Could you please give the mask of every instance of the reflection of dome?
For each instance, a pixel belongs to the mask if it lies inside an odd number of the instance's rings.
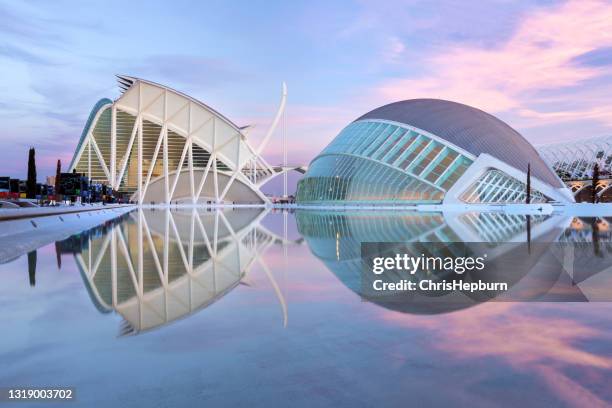
[[[371,290],[373,280],[379,278],[363,274],[364,263],[361,258],[362,242],[405,243],[412,253],[446,256],[449,246],[435,243],[471,242],[470,249],[485,248],[495,266],[484,274],[466,274],[461,277],[473,281],[480,279],[491,282],[502,281],[509,283],[510,291],[502,296],[507,299],[533,299],[547,292],[556,281],[560,272],[555,259],[550,259],[551,268],[539,268],[528,284],[528,292],[520,282],[544,256],[548,256],[548,246],[559,234],[557,220],[543,216],[532,217],[532,237],[541,243],[529,248],[523,240],[509,246],[512,240],[524,233],[527,224],[525,216],[510,215],[501,213],[458,214],[449,219],[438,213],[366,212],[362,211],[332,212],[305,210],[297,210],[296,215],[298,229],[307,242],[311,250],[341,282],[364,300],[390,310],[415,314],[433,314],[446,313],[467,308],[499,296],[500,293],[460,291],[375,292]],[[385,282],[398,282],[402,279],[419,281],[425,271],[420,271],[413,276],[406,272],[385,274]],[[455,279],[455,274],[451,272],[450,276],[433,275],[432,279]],[[523,256],[529,249],[529,256]]]
[[[489,203],[494,202],[524,202],[527,165],[531,165],[532,191],[532,202],[561,201],[572,201],[572,196],[539,156],[535,149],[517,132],[502,121],[480,110],[454,102],[431,99],[415,99],[385,105],[362,116],[347,126],[312,162],[304,178],[299,182],[297,200],[303,203],[336,202],[367,203],[412,202],[416,203],[447,202]]]
[[[322,260],[330,271],[346,286],[365,300],[388,309],[417,314],[432,314],[448,312],[469,307],[477,302],[460,293],[454,293],[447,297],[419,299],[415,298],[408,300],[401,295],[384,297],[369,297],[361,292],[362,278],[361,242],[397,242],[421,240],[434,242],[450,238],[454,240],[460,239],[445,222],[443,216],[437,213],[428,214],[406,213],[401,214],[385,212],[341,212],[299,211],[295,212],[298,229],[307,242],[313,254]]]

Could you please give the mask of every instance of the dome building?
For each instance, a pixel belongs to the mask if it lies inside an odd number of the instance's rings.
[[[572,194],[542,159],[531,144],[507,124],[487,113],[469,106],[449,101],[432,99],[415,99],[388,104],[363,115],[346,127],[311,163],[307,172],[298,185],[297,202],[303,204],[366,204],[489,203],[523,203],[526,198],[527,166],[531,168],[531,202],[573,202]]]

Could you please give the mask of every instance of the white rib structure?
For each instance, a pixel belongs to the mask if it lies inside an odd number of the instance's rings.
[[[604,136],[590,139],[539,146],[538,151],[541,156],[554,171],[565,181],[587,179],[592,177],[593,169],[596,162],[599,166],[600,176],[609,178],[612,173],[612,136]]]
[[[256,149],[251,146],[241,128],[219,113],[196,99],[164,86],[134,77],[118,76],[118,81],[123,93],[116,101],[103,100],[96,105],[85,128],[69,169],[85,174],[95,183],[107,184],[117,191],[130,194],[132,200],[141,204],[169,204],[176,201],[185,204],[230,204],[237,203],[266,205],[271,201],[260,191],[260,187],[271,179],[290,170],[304,171],[302,167],[271,166],[260,154],[274,133],[286,106],[287,86],[283,83],[280,107],[261,145]]]
[[[75,256],[93,302],[101,312],[115,311],[125,319],[121,334],[126,335],[154,329],[203,309],[220,299],[240,284],[248,282],[248,274],[257,262],[267,277],[279,302],[283,325],[287,325],[288,317],[287,304],[276,274],[271,272],[265,262],[263,255],[272,245],[298,243],[302,241],[288,242],[260,224],[268,210],[255,209],[239,211],[199,211],[195,208],[176,212],[167,208],[160,210],[139,209],[129,214],[129,218],[106,229],[105,234],[93,233],[88,235],[86,245]]]

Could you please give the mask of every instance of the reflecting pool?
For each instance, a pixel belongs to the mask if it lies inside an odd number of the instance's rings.
[[[210,210],[137,210],[92,229],[0,263],[0,325],[0,387],[74,387],[76,400],[67,406],[167,407],[196,406],[365,406],[548,406],[609,406],[612,402],[612,291],[612,230],[609,219],[496,213],[431,213],[299,211],[292,213],[256,209]],[[536,259],[512,287],[523,294],[529,282],[541,282],[551,268],[558,272],[542,292],[530,292],[530,302],[470,298],[459,292],[452,295],[469,301],[454,302],[447,297],[393,301],[369,298],[361,289],[361,242],[408,242],[414,246],[435,242],[484,242],[496,256],[505,256],[498,243],[528,243]],[[44,406],[62,406],[48,401]]]

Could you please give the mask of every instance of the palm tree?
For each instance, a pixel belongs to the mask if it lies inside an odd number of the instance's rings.
[[[530,204],[531,194],[531,190],[530,171],[530,163],[528,163],[527,172],[526,192],[526,204]]]
[[[599,167],[598,163],[595,163],[593,170],[592,176],[591,195],[591,202],[595,204],[598,200],[597,193],[597,187],[599,183],[600,174]]]
[[[28,168],[27,178],[26,185],[26,193],[28,198],[36,198],[36,178],[37,180],[35,157],[35,150],[32,146],[29,151]]]

